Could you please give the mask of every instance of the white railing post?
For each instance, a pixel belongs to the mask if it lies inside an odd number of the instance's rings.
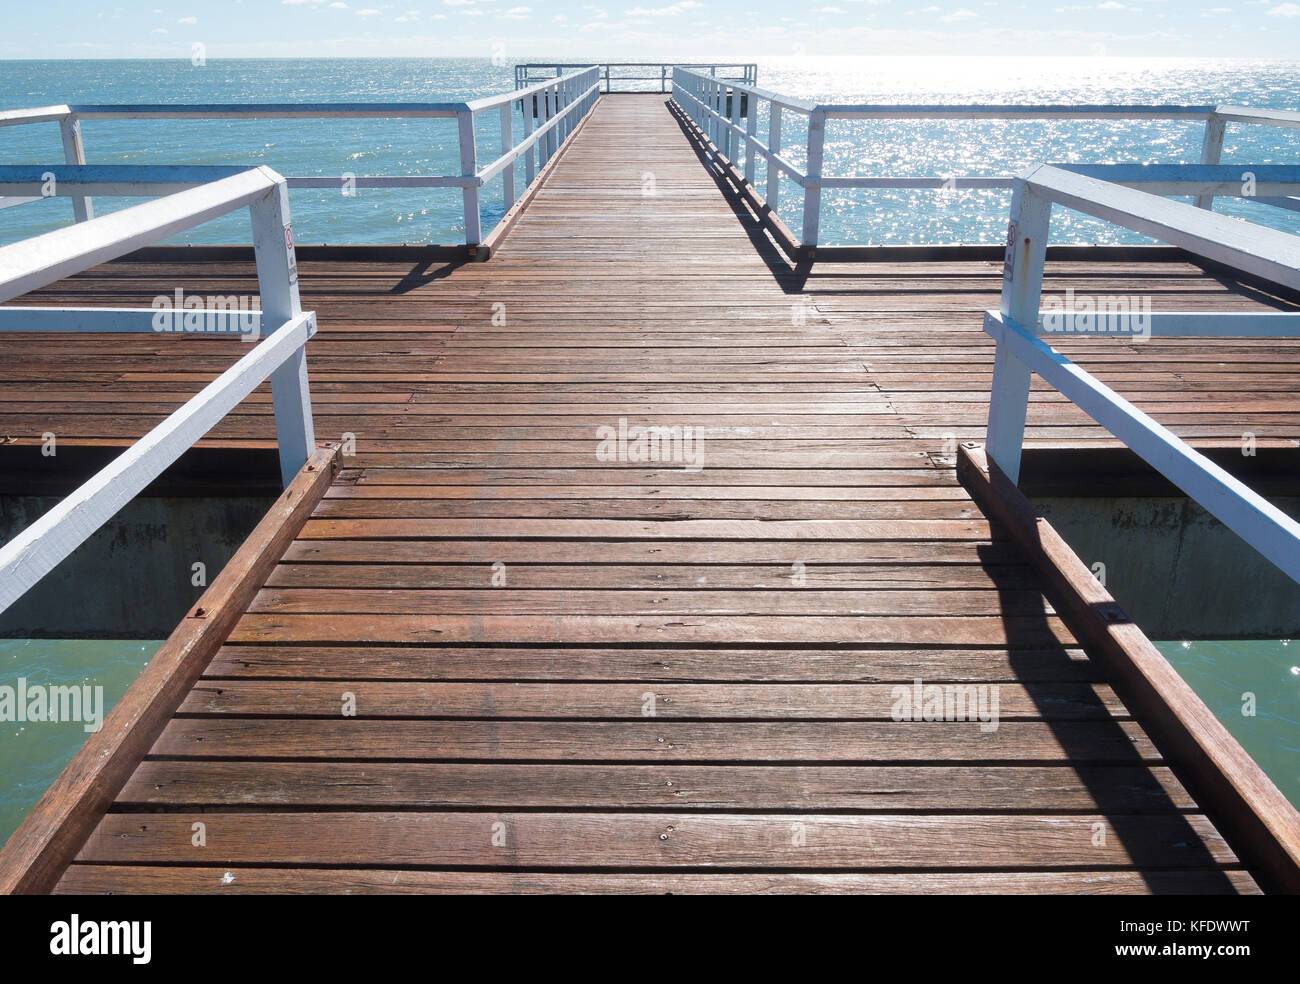
[[[817,108],[810,113],[805,171],[809,184],[805,186],[802,231],[802,244],[805,249],[811,250],[815,248],[818,241],[821,194],[820,182],[822,174],[825,125],[825,113]]]
[[[501,139],[500,144],[502,155],[509,153],[514,148],[513,131],[513,102],[507,102],[500,108]],[[505,207],[508,211],[515,201],[515,165],[512,161],[502,173],[503,181],[503,193]]]
[[[752,188],[755,180],[756,156],[753,144],[747,139],[745,143],[745,181]],[[749,95],[746,108],[748,112],[746,118],[746,136],[753,139],[756,135],[757,101],[754,95]]]
[[[727,87],[725,82],[715,82],[717,94],[716,107],[717,117],[715,118],[716,136],[714,141],[719,153],[726,154],[726,138],[727,134],[723,121],[727,114]]]
[[[544,127],[549,117],[549,87],[535,94],[539,116],[536,123],[537,128]],[[549,146],[550,136],[549,132],[540,138],[536,146],[538,153],[538,163],[539,169],[545,166],[549,157]]]
[[[1052,202],[1031,192],[1023,180],[1016,182],[1011,204],[1000,311],[1022,325],[1037,326]],[[999,343],[996,350],[986,440],[986,452],[1013,484],[1018,481],[1031,381],[1030,370],[1006,345]]]
[[[734,128],[738,123],[740,118],[740,109],[741,91],[733,85],[730,90],[731,111],[728,115],[729,121],[733,126],[727,130],[728,143],[727,155],[734,169],[738,161],[738,151],[737,146],[739,141]]]
[[[531,137],[534,127],[533,106],[535,105],[536,95],[521,100],[521,108],[525,139]],[[531,185],[536,175],[537,145],[530,145],[526,152],[525,157],[526,176],[527,184]]]
[[[274,333],[301,313],[296,261],[290,219],[287,185],[281,181],[266,197],[250,205],[250,211],[263,329]],[[282,482],[287,487],[316,447],[305,351],[303,346],[269,375],[271,386]]]
[[[65,162],[70,165],[86,165],[86,160],[80,122],[74,115],[69,115],[60,120],[60,126]],[[84,222],[94,217],[92,199],[87,196],[72,197],[75,222]]]
[[[469,182],[462,186],[463,198],[466,242],[467,246],[477,246],[481,240],[481,219],[479,193],[477,182],[477,161],[476,138],[473,112],[467,109],[457,112],[461,174],[462,178]]]
[[[549,123],[555,114],[558,97],[558,91],[556,86],[552,85],[546,88],[546,122]],[[544,142],[546,146],[546,160],[549,161],[553,156],[556,150],[556,135],[555,128],[551,127],[547,132]]]
[[[770,103],[768,145],[771,154],[767,159],[767,185],[766,202],[771,212],[776,213],[778,205],[781,169],[775,163],[774,159],[781,151],[782,106],[774,101]]]
[[[557,149],[563,145],[567,138],[567,130],[569,117],[566,111],[569,105],[569,84],[566,79],[557,84],[557,114],[560,118],[556,126],[557,140]]]
[[[706,84],[707,100],[707,105],[710,111],[707,115],[707,131],[710,143],[715,145],[719,144],[717,119],[715,115],[718,111],[717,95],[718,85],[715,80],[711,80]]]
[[[1203,140],[1200,163],[1208,165],[1216,165],[1220,163],[1223,143],[1225,134],[1225,120],[1215,112],[1207,119],[1203,135]],[[1196,207],[1212,210],[1214,195],[1198,195],[1195,200]]]

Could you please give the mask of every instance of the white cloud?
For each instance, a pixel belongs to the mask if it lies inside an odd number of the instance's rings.
[[[975,12],[965,8],[961,8],[949,14],[943,16],[939,19],[946,23],[954,23],[963,20],[971,19],[977,16]]]
[[[703,5],[693,0],[683,0],[665,7],[655,8],[636,7],[625,11],[626,15],[630,17],[661,16],[676,16],[688,10],[698,8]],[[604,16],[602,12],[599,16]]]
[[[1266,14],[1270,16],[1277,16],[1291,18],[1296,17],[1300,17],[1300,5],[1288,2],[1267,10]]]
[[[183,25],[192,25],[197,24],[197,17],[193,16],[188,16],[178,20],[176,24]]]

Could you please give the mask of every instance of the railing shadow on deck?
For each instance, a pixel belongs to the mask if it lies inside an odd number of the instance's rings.
[[[1001,565],[987,546],[977,547],[981,565],[998,594],[1011,668],[1067,757],[1071,768],[1096,804],[1097,814],[1104,818],[1152,893],[1168,891],[1159,869],[1169,869],[1169,844],[1198,845],[1179,860],[1178,869],[1203,868],[1206,884],[1200,893],[1236,892],[1226,872],[1211,870],[1217,863],[1178,805],[1171,799],[1132,744],[1117,718],[1105,711],[1103,702],[1094,696],[1097,718],[1118,744],[1128,746],[1128,754],[1095,766],[1088,760],[1094,751],[1074,727],[1079,719],[1054,716],[1050,688],[1033,681],[1027,654],[1048,652],[1065,666],[1072,660],[1065,646],[1057,644],[1045,648],[1043,640],[1052,636],[1046,613],[1039,619],[1024,614],[1024,607],[1015,603],[1022,591],[1007,575],[1010,568]],[[1143,767],[1149,772],[1142,791],[1151,797],[1142,812],[1134,812],[1131,791],[1105,772],[1118,766]],[[1160,845],[1142,833],[1143,826],[1154,818],[1174,822],[1176,834]],[[1063,607],[1046,586],[1043,594],[1059,613]],[[1088,867],[1085,860],[1088,841],[1080,840],[1081,867]],[[995,520],[990,520],[996,534],[1011,538]]]
[[[724,200],[732,209],[759,257],[763,260],[784,292],[788,294],[801,294],[812,269],[812,261],[806,258],[793,262],[781,249],[773,237],[770,217],[755,211],[718,162],[710,157],[693,128],[693,124],[682,110],[668,99],[664,103],[681,130],[692,151],[713,180]]]
[[[409,271],[402,275],[400,279],[389,289],[388,293],[398,295],[405,294],[434,282],[452,277],[461,267],[468,265],[472,261],[464,260],[451,260],[426,258],[416,260]]]

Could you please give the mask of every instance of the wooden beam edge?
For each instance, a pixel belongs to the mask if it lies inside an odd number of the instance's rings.
[[[534,180],[477,247],[469,247],[469,257],[476,261],[486,261],[494,254],[520,217],[552,175],[556,167],[576,141],[582,130],[595,113],[602,96],[598,95],[597,100],[589,112],[585,115],[552,157],[538,172]]]
[[[339,445],[322,443],[106,717],[101,730],[92,734],[0,851],[0,894],[37,894],[51,891],[84,842],[240,618],[257,591],[324,494],[338,469]]]
[[[1035,514],[1032,504],[986,455],[982,445],[967,443],[959,447],[957,476],[987,516],[1004,524],[1052,589],[1059,614],[1089,653],[1108,672],[1115,690],[1160,750],[1181,781],[1266,892],[1300,893],[1300,814],[1156,648],[1048,522]]]

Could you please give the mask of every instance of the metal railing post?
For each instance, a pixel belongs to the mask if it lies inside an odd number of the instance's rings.
[[[766,200],[769,208],[774,214],[777,210],[780,187],[780,168],[774,164],[773,157],[779,155],[781,147],[782,106],[776,102],[770,102],[768,145],[771,154],[767,160],[766,168],[767,186]]]
[[[65,162],[70,165],[86,165],[86,160],[80,122],[75,115],[70,114],[59,121]],[[92,199],[87,196],[72,197],[75,222],[84,222],[94,217]]]
[[[805,171],[808,182],[804,189],[804,201],[802,231],[802,246],[810,250],[816,247],[818,241],[821,194],[820,182],[822,174],[825,125],[825,113],[818,108],[810,112]]]
[[[1200,163],[1210,165],[1220,164],[1223,143],[1225,134],[1225,122],[1222,117],[1215,113],[1210,115],[1206,122],[1204,131]],[[1196,207],[1212,210],[1214,195],[1198,195],[1195,200]]]
[[[297,270],[290,218],[287,186],[282,180],[266,197],[250,205],[250,211],[263,329],[273,333],[301,313]],[[293,355],[271,373],[270,379],[282,482],[287,487],[316,447],[304,345]]]
[[[479,194],[479,188],[477,182],[477,159],[476,138],[473,112],[467,109],[457,112],[461,175],[466,182],[462,187],[464,211],[466,246],[478,246],[481,240],[481,216]]]
[[[1003,314],[1022,325],[1037,326],[1038,320],[1051,209],[1050,201],[1032,193],[1024,181],[1016,181],[1011,206],[1000,309]],[[1018,481],[1031,381],[1030,369],[1005,345],[998,343],[995,357],[986,440],[986,452],[1013,484]]]

